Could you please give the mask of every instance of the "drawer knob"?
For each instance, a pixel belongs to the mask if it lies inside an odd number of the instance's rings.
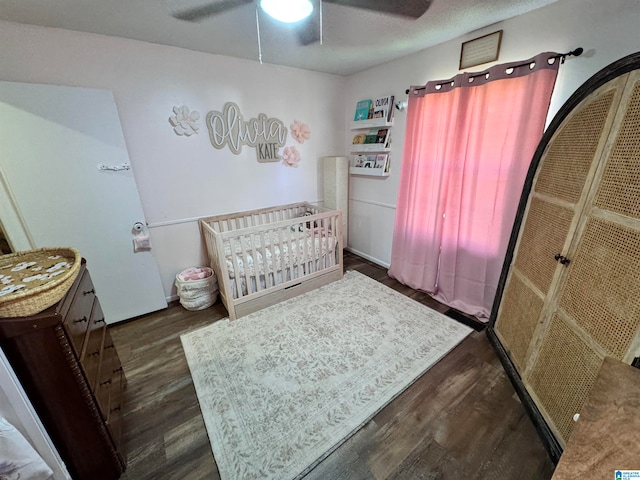
[[[99,384],[101,385],[99,386],[103,386],[111,384],[111,379],[109,379],[105,381]]]
[[[106,349],[114,348],[114,344],[113,343],[107,346],[105,346],[105,350]]]
[[[121,406],[119,405],[118,405],[112,409],[111,408],[111,412],[121,411],[119,410],[121,410]]]
[[[102,319],[98,319],[94,320],[94,323],[97,324],[105,322],[105,318],[100,318]]]
[[[72,321],[75,323],[87,322],[87,318],[85,315],[85,317]]]
[[[123,371],[123,367],[122,366],[118,368],[113,370],[113,373],[118,373]]]
[[[83,295],[95,294],[95,290],[93,289],[90,290],[81,292],[83,293]]]

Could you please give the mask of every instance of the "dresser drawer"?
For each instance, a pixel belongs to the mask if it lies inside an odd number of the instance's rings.
[[[124,456],[122,453],[122,430],[124,390],[125,386],[125,378],[123,373],[121,370],[114,375],[110,390],[109,410],[106,422],[117,450]]]
[[[95,394],[97,401],[105,421],[108,419],[110,406],[110,396],[112,389],[119,388],[120,377],[122,376],[122,367],[114,345],[108,330],[105,329],[102,352]]]
[[[98,298],[95,298],[89,322],[87,334],[84,342],[80,359],[85,376],[91,390],[95,392],[101,359],[104,334],[106,330],[106,326],[104,316]]]
[[[71,343],[79,359],[80,358],[91,315],[93,303],[95,298],[95,292],[88,270],[85,269],[64,322],[65,327],[71,340]]]

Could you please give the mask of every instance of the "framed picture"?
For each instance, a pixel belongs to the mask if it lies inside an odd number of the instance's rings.
[[[478,65],[498,60],[503,30],[500,30],[493,33],[462,43],[459,69],[461,70]]]

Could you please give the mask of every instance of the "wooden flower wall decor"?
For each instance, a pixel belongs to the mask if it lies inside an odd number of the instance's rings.
[[[186,105],[179,106],[173,106],[173,114],[169,119],[170,124],[172,125],[176,134],[182,136],[190,136],[193,134],[197,134],[199,129],[198,121],[200,117],[199,112],[190,110]]]
[[[290,127],[292,137],[299,143],[301,144],[310,138],[311,132],[309,126],[305,123],[298,120],[294,120],[294,123]]]
[[[284,165],[289,167],[293,167],[297,168],[300,160],[300,154],[295,146],[288,146],[283,149],[282,160]]]

